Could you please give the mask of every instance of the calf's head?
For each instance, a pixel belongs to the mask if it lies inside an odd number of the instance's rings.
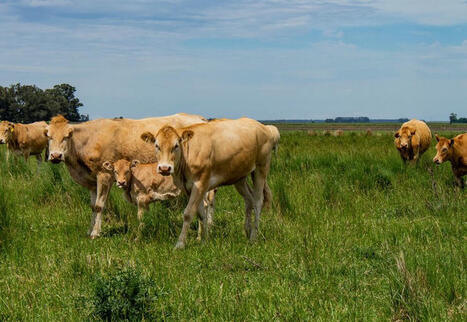
[[[115,180],[118,188],[126,189],[129,187],[132,175],[132,168],[137,166],[140,162],[138,160],[134,160],[131,162],[125,159],[121,159],[113,163],[109,161],[105,161],[102,166],[105,170],[110,171],[114,174]]]
[[[63,116],[59,115],[52,118],[50,123],[44,131],[44,132],[48,139],[49,147],[49,154],[48,159],[53,163],[59,163],[65,160],[70,150],[71,143],[70,143],[73,132],[73,128]]]
[[[183,130],[180,135],[177,130],[170,126],[165,126],[159,130],[155,136],[151,132],[146,132],[141,135],[141,139],[147,142],[154,144],[158,163],[157,172],[164,176],[168,176],[174,173],[175,168],[179,166],[182,155],[182,145],[190,139],[193,135],[193,131],[189,130]]]
[[[8,143],[14,131],[14,124],[10,122],[6,121],[2,121],[1,123],[0,121],[0,144],[4,144]]]
[[[410,148],[411,146],[411,140],[416,131],[416,129],[412,127],[403,127],[395,133],[395,140],[396,146],[400,149],[405,150]]]
[[[453,148],[454,140],[443,137],[438,136],[436,133],[435,137],[438,142],[436,146],[437,153],[433,159],[433,163],[440,164],[450,159],[452,154]]]

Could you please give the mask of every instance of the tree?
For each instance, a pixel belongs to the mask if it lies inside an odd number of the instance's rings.
[[[450,124],[455,123],[456,123],[457,119],[457,114],[455,113],[451,113],[449,117],[450,123]]]
[[[18,83],[9,87],[0,87],[0,120],[5,120],[22,123],[29,123],[43,120],[48,121],[52,117],[58,114],[62,114],[71,121],[76,122],[85,121],[89,119],[89,115],[83,115],[79,114],[79,108],[83,105],[74,94],[76,90],[73,86],[66,84],[55,85],[52,89],[43,90],[34,85],[22,85]]]

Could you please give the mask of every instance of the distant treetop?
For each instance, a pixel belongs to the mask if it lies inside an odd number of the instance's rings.
[[[79,114],[79,108],[83,105],[74,94],[76,90],[73,86],[66,84],[55,85],[52,89],[43,90],[34,85],[22,85],[19,83],[8,87],[0,87],[0,120],[6,120],[18,123],[31,123],[37,121],[48,121],[54,116],[60,114],[67,118],[70,122],[81,122],[89,119],[88,115]]]

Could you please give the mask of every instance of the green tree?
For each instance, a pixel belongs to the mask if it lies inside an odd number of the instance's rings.
[[[457,114],[455,113],[451,113],[449,117],[450,123],[450,124],[455,123],[456,123],[457,119]]]

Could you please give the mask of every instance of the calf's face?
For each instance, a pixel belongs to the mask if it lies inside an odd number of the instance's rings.
[[[136,166],[140,162],[136,160],[132,162],[122,159],[113,163],[113,164],[109,161],[103,162],[103,168],[109,171],[113,172],[117,186],[118,187],[123,189],[127,189],[130,183],[132,175],[131,168]]]
[[[168,176],[174,173],[175,168],[179,166],[182,154],[181,145],[193,136],[193,132],[190,130],[185,130],[180,137],[175,129],[169,126],[162,127],[155,136],[151,133],[147,132],[143,133],[141,137],[144,141],[149,142],[154,144],[156,153],[156,158],[158,162],[157,172],[164,176]]]
[[[8,143],[12,134],[14,130],[14,124],[10,122],[6,121],[2,121],[1,123],[0,121],[0,144],[4,144]]]
[[[396,146],[400,149],[405,150],[410,148],[411,146],[411,141],[412,137],[415,133],[415,129],[406,128],[402,128],[395,133],[395,140]]]
[[[69,124],[61,125],[56,125],[50,124],[45,130],[44,132],[48,139],[49,147],[49,154],[48,159],[53,163],[59,163],[65,160],[69,153],[71,144],[71,138],[73,133],[73,129]]]
[[[437,153],[433,159],[433,163],[440,164],[450,159],[452,153],[454,141],[453,139],[448,139],[444,137],[440,137],[437,135],[435,135],[436,139],[438,142],[436,146]]]

